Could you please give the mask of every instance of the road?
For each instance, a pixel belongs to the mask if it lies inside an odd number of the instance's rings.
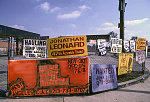
[[[0,99],[0,102],[31,102],[62,102],[150,102],[150,77],[143,82],[133,85],[123,88],[115,90],[103,92],[98,94],[87,96],[59,96],[51,97],[53,96],[41,97],[26,97],[18,99]],[[146,61],[146,69],[147,67],[150,71],[150,58],[147,58]]]

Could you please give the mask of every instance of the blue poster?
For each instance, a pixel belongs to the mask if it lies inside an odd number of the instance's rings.
[[[92,75],[92,92],[97,92],[111,89],[116,88],[117,88],[117,80],[116,69],[116,65],[111,65],[97,64],[93,64],[91,65]]]

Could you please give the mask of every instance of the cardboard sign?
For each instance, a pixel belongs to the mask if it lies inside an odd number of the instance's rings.
[[[49,39],[47,40],[48,56],[50,58],[58,58],[67,57],[82,56],[88,55],[87,48],[87,41],[86,36],[72,36],[68,37],[64,37],[56,38]]]
[[[26,96],[48,95],[57,94],[65,94],[84,93],[88,93],[89,85],[89,58],[87,57],[82,57],[80,58],[75,58],[57,59],[53,59],[33,60],[9,60],[8,63],[8,75],[9,93],[9,97]]]
[[[129,52],[130,50],[129,41],[125,40],[127,41],[124,41],[124,48],[125,52]]]
[[[122,39],[115,38],[111,38],[111,53],[121,53],[122,51]]]
[[[119,56],[119,60],[118,71],[118,75],[126,74],[132,72],[133,58],[133,53],[120,53]]]
[[[98,55],[106,55],[107,51],[106,50],[106,40],[104,39],[98,39],[98,46],[99,52],[100,54]]]
[[[144,62],[145,62],[145,51],[141,50],[137,50],[136,53],[136,62],[138,62],[140,64]]]
[[[27,58],[46,58],[46,52],[47,54],[46,50],[47,52],[46,40],[42,40],[30,39],[24,39],[23,50],[23,56]]]
[[[111,89],[116,88],[117,88],[117,80],[116,69],[116,65],[103,65],[97,64],[93,64],[91,65],[92,75],[92,92],[97,92]]]
[[[135,52],[135,41],[134,40],[130,40],[130,52]]]
[[[146,39],[144,38],[137,38],[136,46],[136,50],[145,50],[146,44]]]

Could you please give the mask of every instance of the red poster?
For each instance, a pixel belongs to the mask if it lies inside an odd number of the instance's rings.
[[[84,57],[80,58],[72,58],[58,59],[54,59],[34,60],[10,60],[8,63],[8,74],[9,94],[10,97],[23,96],[33,96],[42,95],[61,94],[65,94],[82,93],[86,93],[88,92],[89,84],[89,68],[88,70],[89,64],[89,58],[87,57]]]

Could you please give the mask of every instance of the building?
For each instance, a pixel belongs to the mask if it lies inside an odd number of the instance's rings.
[[[9,49],[11,45],[10,42],[10,37],[13,37],[14,38],[13,45],[14,43],[13,47],[14,45],[14,51],[15,55],[17,55],[22,54],[23,44],[23,39],[41,39],[43,40],[48,38],[48,36],[42,36],[41,38],[40,34],[35,33],[31,32],[18,29],[2,25],[0,25],[0,54],[8,54],[9,51],[8,47]]]

